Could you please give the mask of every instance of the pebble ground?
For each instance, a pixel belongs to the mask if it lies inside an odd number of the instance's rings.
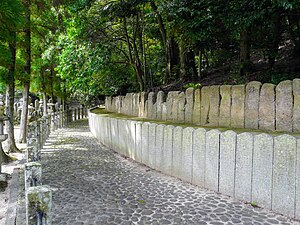
[[[275,224],[300,224],[299,222],[290,220],[283,216],[236,201],[230,198],[183,182],[177,179],[166,176],[147,167],[120,156],[98,142],[88,130],[87,120],[76,121],[69,127],[53,132],[47,142],[42,152],[43,178],[43,184],[50,185],[53,190],[53,225],[128,225],[132,224],[151,225],[166,224],[189,225],[222,225],[241,224],[245,225],[260,224],[264,225]]]

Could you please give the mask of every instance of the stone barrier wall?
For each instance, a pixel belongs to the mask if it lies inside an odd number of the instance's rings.
[[[230,130],[223,132],[217,129],[177,126],[131,120],[111,117],[107,114],[95,114],[89,111],[89,123],[90,129],[97,139],[105,145],[123,155],[129,157],[154,169],[199,186],[251,203],[300,220],[300,141],[299,137],[285,134],[273,136],[265,133],[251,132],[240,133]],[[233,93],[235,104],[242,101],[239,97],[242,87],[236,86]],[[210,98],[211,103],[217,100]],[[212,91],[210,86],[205,89]],[[210,111],[212,117],[214,112]],[[254,119],[256,115],[251,115]]]
[[[51,111],[46,115],[42,117],[37,116],[41,113],[37,111],[33,114],[37,115],[34,120],[28,124],[27,141],[27,149],[26,156],[27,162],[25,165],[24,175],[25,179],[25,190],[26,212],[26,225],[35,225],[37,224],[52,225],[52,191],[50,187],[42,184],[42,166],[40,162],[42,160],[41,155],[41,150],[45,144],[47,139],[52,132],[63,127],[69,123],[87,117],[87,109],[80,106],[81,107],[72,108],[66,111],[60,110],[55,112]]]
[[[300,79],[295,79],[292,81],[288,80],[280,83],[276,86],[268,83],[262,85],[260,82],[253,81],[245,85],[234,85],[206,86],[199,89],[188,88],[185,92],[172,91],[167,94],[161,91],[157,93],[129,93],[125,96],[109,97],[106,98],[106,109],[111,112],[121,113],[132,116],[137,116],[152,119],[173,121],[187,123],[193,123],[205,126],[217,127],[240,128],[258,129],[268,131],[273,131],[300,132]]]

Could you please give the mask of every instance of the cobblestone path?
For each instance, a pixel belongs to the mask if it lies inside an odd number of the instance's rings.
[[[52,133],[42,153],[43,175],[43,183],[53,188],[53,225],[70,225],[141,224],[145,225],[164,224],[192,225],[211,224],[217,225],[222,224],[261,224],[265,225],[272,224],[300,224],[295,221],[291,221],[284,217],[259,208],[255,208],[235,201],[228,197],[184,183],[176,179],[164,175],[120,156],[97,142],[88,129],[87,120],[75,122],[70,126]]]

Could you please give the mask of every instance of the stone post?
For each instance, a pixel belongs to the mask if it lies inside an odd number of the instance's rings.
[[[52,192],[49,186],[39,186],[35,187],[29,187],[26,193],[26,225],[35,225],[39,224],[46,225],[51,225],[52,221]]]
[[[34,162],[30,162],[25,164],[25,192],[30,187],[38,186],[42,184],[42,168],[40,163]]]
[[[75,121],[76,119],[76,113],[75,109],[72,108],[71,110],[72,112],[72,120],[70,121]]]
[[[62,107],[59,112],[59,128],[62,128],[63,126],[63,117],[64,111],[63,113]]]
[[[48,114],[47,117],[47,130],[46,128],[47,132],[47,139],[49,137],[51,129],[51,114]]]
[[[55,131],[55,114],[56,113],[52,112],[50,117],[51,119],[51,123],[50,128],[51,126],[51,131]]]
[[[0,151],[2,151],[2,146],[1,142],[5,141],[8,137],[8,135],[6,134],[4,134],[4,120],[7,120],[7,118],[5,118],[4,113],[4,106],[3,106],[1,98],[0,99]],[[1,156],[0,158],[0,175],[1,173],[1,165],[3,160]]]
[[[27,150],[26,153],[27,162],[33,162],[40,161],[41,157],[40,156],[40,152],[36,146],[29,146],[25,149]]]

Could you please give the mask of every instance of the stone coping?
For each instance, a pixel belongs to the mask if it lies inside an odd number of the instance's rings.
[[[287,134],[292,136],[296,138],[300,138],[300,132],[294,133],[296,132],[275,131],[268,131],[256,129],[238,128],[219,127],[207,126],[198,125],[194,123],[182,123],[178,122],[168,121],[157,120],[140,117],[130,116],[120,113],[110,112],[106,110],[107,109],[100,107],[102,108],[94,107],[96,108],[89,109],[89,112],[94,114],[98,114],[102,116],[106,116],[118,119],[129,120],[133,120],[137,121],[154,123],[159,124],[176,126],[180,126],[184,128],[187,127],[191,127],[196,129],[199,128],[203,128],[207,131],[215,129],[219,130],[221,132],[230,131],[228,130],[233,131],[237,133],[237,134],[244,133],[249,133],[254,134],[254,135],[263,133],[268,134],[275,137],[280,135]]]

